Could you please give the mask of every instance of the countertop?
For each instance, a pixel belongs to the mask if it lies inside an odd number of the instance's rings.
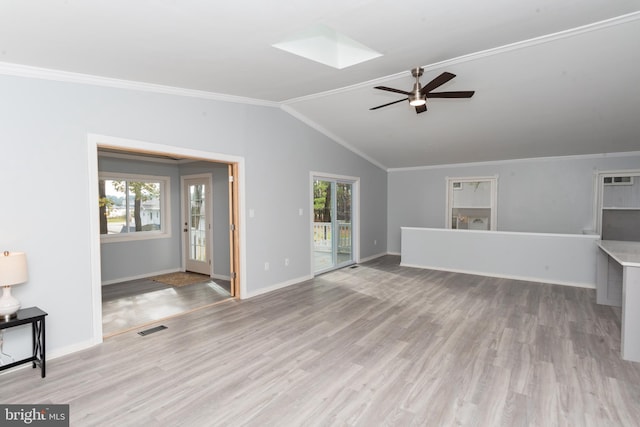
[[[600,248],[623,266],[632,267],[640,267],[640,242],[628,241],[624,241],[602,240],[597,243]]]

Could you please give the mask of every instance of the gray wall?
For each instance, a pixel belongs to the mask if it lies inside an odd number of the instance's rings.
[[[28,257],[30,280],[15,288],[14,293],[26,307],[36,305],[48,312],[47,327],[48,349],[55,354],[93,343],[93,328],[89,208],[96,201],[89,198],[89,185],[98,178],[89,175],[87,134],[91,133],[245,157],[246,208],[254,209],[257,214],[246,223],[246,282],[249,293],[311,275],[310,206],[309,172],[316,171],[361,177],[361,257],[384,252],[386,247],[387,173],[340,146],[277,108],[240,104],[146,92],[0,75],[0,139],[3,151],[0,161],[0,193],[4,202],[0,214],[0,233],[3,249],[25,251]],[[5,349],[17,356],[29,346],[29,333],[21,330],[7,334]],[[271,262],[271,270],[264,271],[265,261]],[[298,216],[298,208],[303,208],[304,216]],[[284,267],[285,256],[292,262]],[[17,334],[21,339],[9,339]]]
[[[163,176],[170,176],[170,199],[171,221],[169,225],[171,233],[170,238],[101,243],[101,273],[103,282],[110,282],[129,279],[135,277],[149,275],[168,270],[178,270],[181,266],[180,206],[180,182],[178,165],[165,164],[142,161],[99,156],[98,166],[100,172],[108,172]]]
[[[498,176],[497,230],[510,231],[580,234],[584,229],[593,229],[594,217],[594,171],[599,170],[619,170],[640,168],[640,155],[630,155],[622,157],[607,156],[526,160],[407,170],[389,171],[388,178],[388,250],[392,253],[400,253],[400,226],[442,228],[445,224],[446,177]]]

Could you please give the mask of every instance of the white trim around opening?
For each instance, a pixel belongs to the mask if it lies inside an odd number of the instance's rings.
[[[246,221],[244,209],[245,203],[245,161],[243,157],[148,142],[95,134],[87,134],[87,141],[89,186],[88,191],[90,200],[98,200],[99,196],[98,185],[98,148],[109,148],[139,152],[179,156],[199,160],[226,163],[237,163],[239,176],[239,191],[238,206],[240,221],[239,233],[240,241],[240,285],[239,298],[245,298],[247,294],[246,273]],[[101,285],[99,207],[97,203],[92,203],[89,208],[91,268],[91,278],[93,331],[92,344],[98,344],[103,341],[102,320],[102,298]]]

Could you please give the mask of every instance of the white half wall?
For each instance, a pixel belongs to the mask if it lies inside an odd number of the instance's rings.
[[[599,154],[583,156],[528,159],[408,169],[390,170],[388,174],[388,245],[387,252],[394,253],[400,252],[400,227],[444,228],[446,219],[446,177],[498,176],[497,191],[497,231],[543,233],[579,234],[586,230],[595,230],[594,203],[594,174],[599,171],[607,171],[637,169],[640,164],[640,153],[635,153]]]
[[[405,266],[457,272],[529,281],[594,288],[596,284],[596,266],[599,236],[593,235],[531,233],[435,229],[402,227],[401,265]]]

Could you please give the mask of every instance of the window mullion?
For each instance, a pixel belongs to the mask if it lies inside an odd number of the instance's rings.
[[[129,182],[128,178],[125,182],[125,227],[126,233],[130,233],[130,202],[129,193],[130,195],[129,188]]]

